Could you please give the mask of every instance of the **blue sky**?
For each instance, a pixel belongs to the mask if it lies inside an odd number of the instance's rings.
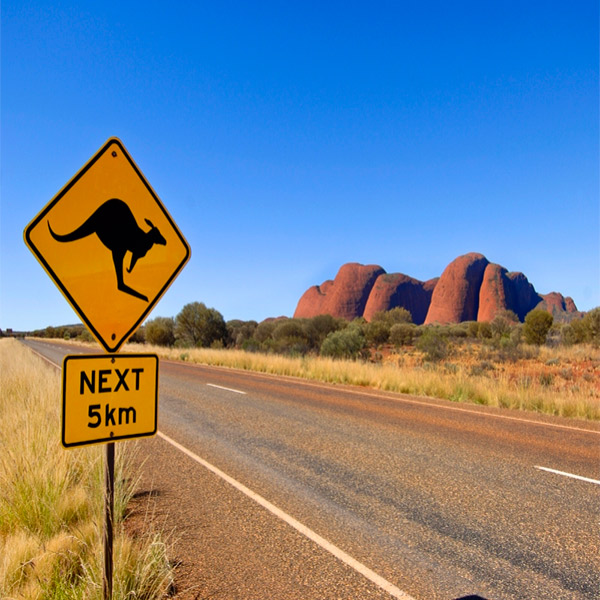
[[[380,265],[389,272],[401,272],[423,280],[439,276],[449,261],[473,250],[511,270],[524,272],[540,293],[558,291],[573,298],[582,311],[600,305],[598,57],[598,2],[489,2],[84,2],[4,0],[2,4],[2,194],[0,208],[0,328],[28,329],[77,322],[78,318],[22,241],[23,228],[110,136],[119,136],[193,247],[190,262],[150,316],[175,316],[186,302],[201,301],[229,318],[254,319],[293,314],[298,299],[309,286],[333,277],[345,261]]]

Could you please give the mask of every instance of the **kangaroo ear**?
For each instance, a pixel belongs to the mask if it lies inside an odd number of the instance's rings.
[[[145,219],[145,221],[150,227],[154,227],[154,226],[150,220],[149,219]]]

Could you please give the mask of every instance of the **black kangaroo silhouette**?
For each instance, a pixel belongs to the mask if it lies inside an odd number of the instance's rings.
[[[54,239],[60,242],[69,242],[78,240],[95,233],[103,244],[111,251],[117,279],[117,288],[121,291],[148,302],[148,298],[125,284],[123,280],[123,264],[126,252],[130,251],[132,255],[130,265],[126,272],[131,273],[138,259],[143,258],[154,244],[166,245],[166,241],[158,229],[149,219],[145,219],[146,224],[152,228],[147,233],[139,227],[131,210],[125,202],[117,198],[113,198],[103,203],[83,224],[73,231],[64,235],[56,234],[52,229],[48,220],[48,228]]]

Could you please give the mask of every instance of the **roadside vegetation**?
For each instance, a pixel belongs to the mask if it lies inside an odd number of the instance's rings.
[[[140,344],[166,358],[301,377],[327,382],[351,384],[391,391],[501,407],[506,407],[591,420],[600,420],[600,307],[568,323],[556,322],[547,311],[531,310],[522,324],[511,311],[503,311],[491,322],[468,322],[445,326],[412,324],[410,312],[400,308],[376,314],[370,323],[361,318],[350,322],[327,315],[306,319],[277,318],[261,322],[234,320],[225,322],[219,312],[198,302],[187,304],[176,317],[159,317],[149,320],[130,342]],[[62,337],[92,341],[89,333],[84,331],[76,336],[66,331]]]
[[[64,451],[60,445],[60,377],[58,372],[46,364],[13,339],[1,339],[0,344],[0,508],[0,597],[8,599],[102,599],[103,522],[103,447],[97,446]],[[174,580],[167,559],[167,549],[159,533],[150,532],[136,539],[127,536],[124,526],[128,503],[136,489],[132,468],[132,453],[135,443],[116,444],[114,574],[114,598],[156,599],[166,597]]]

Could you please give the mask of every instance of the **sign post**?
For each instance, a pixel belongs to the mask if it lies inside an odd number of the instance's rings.
[[[103,600],[112,600],[113,576],[113,535],[114,513],[114,483],[115,445],[113,441],[106,444],[105,471],[105,511],[104,544],[104,564],[103,587]]]
[[[114,476],[115,441],[150,436],[156,434],[158,418],[158,356],[150,354],[115,354],[142,323],[190,258],[190,247],[156,194],[119,139],[111,137],[25,228],[24,239],[26,244],[107,354],[66,356],[63,363],[62,445],[67,448],[91,444],[106,444],[105,475],[105,508],[103,598],[112,599],[113,573]]]

